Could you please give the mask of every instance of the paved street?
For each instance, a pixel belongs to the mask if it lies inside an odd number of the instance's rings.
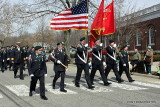
[[[152,78],[140,76],[133,75],[132,77],[136,80],[134,83],[129,83],[126,78],[126,74],[123,74],[123,78],[125,82],[121,84],[118,84],[115,80],[113,72],[110,72],[109,78],[112,83],[111,86],[103,86],[98,72],[97,73],[95,79],[95,84],[96,88],[93,90],[88,90],[84,79],[84,76],[82,75],[81,87],[80,88],[76,88],[73,83],[76,72],[76,69],[74,65],[69,65],[70,69],[71,70],[66,73],[66,81],[65,79],[66,88],[68,92],[67,93],[63,93],[59,91],[59,83],[60,79],[59,79],[55,90],[52,89],[51,85],[54,75],[53,69],[53,65],[50,61],[47,65],[48,67],[48,75],[46,78],[46,96],[47,96],[49,100],[45,101],[40,99],[39,92],[39,86],[37,83],[36,93],[31,97],[28,96],[29,94],[30,77],[28,76],[28,72],[26,69],[25,74],[25,79],[23,80],[18,79],[20,78],[14,79],[13,76],[13,72],[11,71],[5,71],[5,73],[0,73],[0,107],[158,107],[160,104],[160,80],[156,78]]]

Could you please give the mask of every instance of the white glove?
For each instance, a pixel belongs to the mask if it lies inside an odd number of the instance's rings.
[[[47,77],[47,74],[43,75],[46,77]]]
[[[35,75],[31,74],[30,77],[33,77]]]
[[[3,61],[4,63],[4,60]]]
[[[116,48],[117,46],[115,43],[113,47]]]
[[[83,45],[86,47],[88,47],[88,44]]]
[[[65,70],[68,71],[68,68]]]
[[[10,58],[7,58],[7,60],[10,60]]]
[[[123,64],[124,67],[126,67],[126,64]]]
[[[106,66],[106,62],[103,62],[103,66]]]
[[[59,60],[57,60],[57,63],[60,64],[62,62]]]
[[[103,46],[103,43],[100,43],[100,46]]]

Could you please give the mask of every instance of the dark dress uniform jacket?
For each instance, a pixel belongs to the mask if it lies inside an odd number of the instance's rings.
[[[67,56],[64,50],[62,48],[62,53],[60,50],[56,49],[55,48],[53,55],[56,59],[56,60],[52,58],[51,59],[54,63],[54,71],[65,71],[65,68],[61,65],[57,63],[57,60],[60,60],[64,65],[68,66],[67,57]]]
[[[129,55],[127,51],[121,51],[121,53],[122,57],[121,55],[120,65],[124,66],[122,65],[125,64],[127,65],[125,66],[129,66],[128,62],[129,60],[128,59],[128,55]]]
[[[5,50],[0,50],[0,62],[2,62],[6,60],[7,56],[7,54]]]
[[[7,59],[10,58],[10,49],[6,50],[7,54]]]
[[[115,64],[117,62],[113,59],[110,57],[111,56],[114,57],[114,54],[117,54],[115,53],[115,49],[114,48],[112,48],[109,46],[106,48],[106,51],[107,51],[107,55],[106,55],[106,64]],[[109,54],[109,55],[108,54]],[[110,56],[109,55],[110,55]]]
[[[0,51],[0,62],[4,61],[3,60],[3,53],[1,49]]]
[[[79,55],[83,60],[84,58],[83,52],[87,58],[86,54],[87,52],[87,48],[85,47],[81,44],[80,45],[82,46],[78,47],[77,46],[77,51],[75,61],[76,64],[86,64],[77,56]],[[87,60],[88,61],[88,57]],[[87,63],[88,63],[89,62],[87,62]]]
[[[29,56],[28,67],[29,75],[33,74],[35,76],[40,77],[45,75],[43,74],[47,74],[47,69],[45,60],[43,55],[36,55],[36,53],[33,53],[33,54]]]
[[[104,60],[104,58],[102,54],[102,47],[98,45],[94,46],[94,47],[92,51],[92,53],[93,53],[101,59],[101,61],[96,57],[93,55],[92,56],[92,63],[97,64],[99,64],[103,62]],[[99,55],[100,55],[100,56],[99,57]]]
[[[12,50],[14,51],[11,52],[11,60],[15,62],[13,63],[24,63],[25,59],[26,61],[26,57],[27,55],[25,51],[24,53],[24,50],[20,48],[20,50],[19,50],[16,48]]]

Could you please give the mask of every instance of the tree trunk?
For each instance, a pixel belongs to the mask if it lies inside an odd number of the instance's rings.
[[[64,47],[67,55],[68,56],[68,60],[71,61],[70,53],[71,42],[70,44],[71,40],[70,42],[71,38],[71,30],[67,30],[69,31],[64,31],[64,45],[65,43]],[[71,63],[72,63],[73,62],[71,62]]]

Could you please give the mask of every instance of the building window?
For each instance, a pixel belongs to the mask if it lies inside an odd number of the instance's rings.
[[[153,26],[149,28],[149,45],[155,45],[155,28]]]
[[[136,34],[136,46],[141,46],[141,35],[138,31]]]

